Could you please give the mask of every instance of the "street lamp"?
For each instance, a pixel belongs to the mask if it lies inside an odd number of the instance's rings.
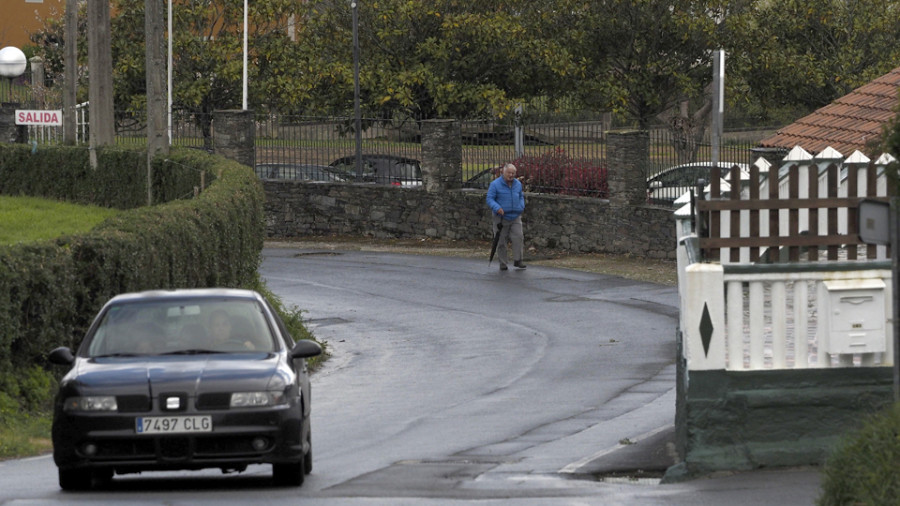
[[[20,76],[26,71],[27,61],[25,54],[19,49],[15,47],[9,46],[0,49],[0,76],[8,78],[8,101],[12,101],[12,80]]]

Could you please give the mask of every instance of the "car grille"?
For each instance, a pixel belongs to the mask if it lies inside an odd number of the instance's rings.
[[[122,413],[126,413],[147,412],[151,410],[151,401],[149,396],[145,395],[123,395],[116,397],[116,402],[118,406],[118,411]]]
[[[119,459],[124,458],[153,458],[156,454],[154,441],[149,439],[141,439],[137,440],[114,440],[104,441],[96,446],[99,448],[97,453],[93,458],[96,460]]]
[[[159,438],[159,457],[166,459],[185,459],[189,457],[191,453],[191,442],[189,438]]]
[[[266,448],[257,451],[251,446],[252,436],[219,436],[217,437],[144,437],[128,440],[105,440],[97,443],[98,453],[91,458],[96,461],[134,460],[199,460],[230,457],[250,457],[263,455],[271,451],[272,445],[271,439]]]

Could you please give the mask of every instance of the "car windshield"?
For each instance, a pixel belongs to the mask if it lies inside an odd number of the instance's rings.
[[[104,314],[87,343],[86,355],[90,357],[196,353],[270,352],[275,350],[275,341],[259,305],[252,300],[226,300],[209,298],[185,300],[129,302],[110,306]]]

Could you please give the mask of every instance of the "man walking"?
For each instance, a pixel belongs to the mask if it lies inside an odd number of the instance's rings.
[[[514,164],[508,163],[503,167],[501,176],[493,181],[490,185],[487,192],[486,201],[492,212],[493,234],[500,234],[497,253],[501,271],[508,270],[507,240],[512,242],[513,265],[518,269],[527,268],[522,259],[523,253],[524,238],[521,215],[525,207],[523,187],[520,181],[516,179],[517,168]]]

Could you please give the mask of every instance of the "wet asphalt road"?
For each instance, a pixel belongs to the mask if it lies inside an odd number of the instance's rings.
[[[260,272],[270,288],[289,305],[299,306],[318,339],[325,342],[333,357],[312,378],[314,470],[302,488],[271,488],[269,466],[254,466],[241,475],[223,476],[217,471],[162,473],[116,478],[109,490],[67,495],[58,490],[53,462],[48,456],[0,463],[0,505],[89,503],[130,504],[311,504],[315,505],[428,504],[739,504],[725,500],[741,483],[719,480],[673,485],[601,483],[589,478],[596,461],[613,458],[622,451],[621,441],[649,442],[671,427],[674,416],[676,289],[603,275],[535,266],[503,272],[481,260],[366,252],[338,252],[288,247],[266,249]],[[770,479],[759,477],[752,501],[765,500],[765,491],[780,492]]]
[[[266,250],[261,272],[269,287],[287,303],[302,308],[316,335],[335,356],[313,378],[315,473],[307,484],[327,497],[399,497],[478,499],[580,496],[597,484],[573,479],[590,456],[671,424],[674,416],[674,346],[677,311],[676,289],[595,274],[541,267],[503,272],[481,260],[363,252],[333,252],[287,248]]]

